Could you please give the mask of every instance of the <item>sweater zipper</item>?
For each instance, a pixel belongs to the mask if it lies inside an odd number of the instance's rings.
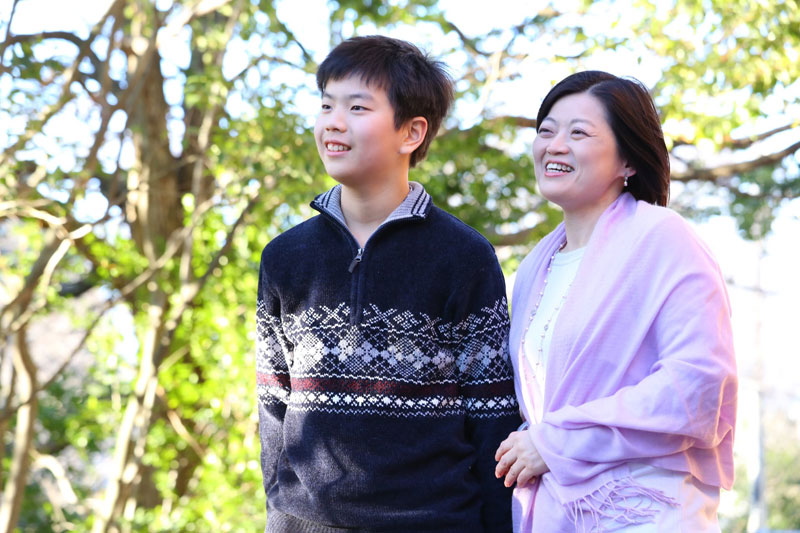
[[[353,273],[355,269],[361,261],[363,253],[363,248],[358,248],[356,256],[353,259],[349,266],[348,271],[351,273]]]
[[[357,251],[348,268],[349,273],[353,274],[351,296],[350,324],[355,326],[361,313],[361,295],[358,287],[362,273],[356,272],[356,267],[361,263],[366,246],[375,236],[386,227],[394,224],[418,220],[423,217],[414,216],[405,218],[393,220],[383,224],[371,235],[363,247],[357,247]],[[325,216],[345,233],[353,242],[357,244],[356,240],[353,236],[349,229],[338,220],[323,209],[318,211]]]

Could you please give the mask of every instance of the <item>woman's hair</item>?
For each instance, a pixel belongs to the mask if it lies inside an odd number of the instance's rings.
[[[572,94],[583,93],[591,94],[601,102],[618,147],[619,155],[635,172],[628,180],[627,190],[637,199],[666,207],[669,196],[670,165],[659,117],[650,93],[642,83],[632,78],[621,78],[602,71],[584,71],[569,76],[554,86],[544,99],[537,116],[537,128],[548,115],[554,104],[561,98]]]

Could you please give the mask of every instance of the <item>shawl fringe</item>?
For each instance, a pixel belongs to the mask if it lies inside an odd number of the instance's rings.
[[[654,521],[660,510],[656,503],[666,504],[675,507],[679,505],[678,501],[665,495],[662,491],[645,487],[636,482],[630,477],[625,477],[620,479],[611,481],[600,487],[590,494],[564,504],[567,516],[575,527],[575,531],[602,533],[606,531],[613,531],[629,525],[642,524]],[[616,523],[610,530],[604,528],[603,519],[607,522],[612,521]]]

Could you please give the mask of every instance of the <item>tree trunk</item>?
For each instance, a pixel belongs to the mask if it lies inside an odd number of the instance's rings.
[[[135,508],[137,502],[129,500],[141,475],[141,460],[145,451],[147,435],[150,427],[158,380],[158,365],[163,344],[163,339],[167,339],[165,324],[167,312],[167,295],[162,291],[153,292],[148,312],[150,319],[145,332],[140,367],[133,395],[129,399],[121,422],[114,453],[113,462],[114,467],[101,511],[92,528],[92,533],[104,533],[117,530],[116,521],[125,512],[126,505]]]
[[[166,117],[169,111],[163,92],[164,79],[160,67],[160,55],[155,51],[140,56],[129,54],[130,71],[142,69],[143,74],[139,81],[138,91],[133,94],[133,104],[129,112],[128,125],[131,131],[137,161],[128,174],[128,193],[126,217],[137,246],[150,261],[155,261],[163,250],[168,239],[183,223],[183,213],[179,189],[179,172],[180,162],[170,152],[167,131]],[[139,66],[138,62],[148,62]]]
[[[14,401],[16,385],[16,376],[15,369],[13,365],[13,361],[10,361],[9,373],[7,386],[4,386],[2,391],[3,411],[10,408]],[[0,418],[0,439],[4,439],[8,425],[9,419],[4,416]],[[0,346],[0,356],[3,356],[0,360],[0,376],[2,376],[6,362],[5,357],[6,353]],[[0,462],[0,487],[3,487],[4,471],[2,462]]]
[[[18,409],[14,441],[14,448],[9,475],[4,489],[0,506],[0,533],[11,533],[16,527],[18,521],[31,464],[31,451],[33,446],[34,426],[38,411],[38,400],[35,392],[37,388],[36,368],[28,350],[25,325],[16,333],[16,342],[11,346],[13,362],[17,376],[17,383],[19,398],[23,401],[30,399]]]
[[[139,54],[129,51],[129,78],[136,79],[138,84],[132,93],[128,119],[137,161],[128,174],[128,195],[126,205],[126,218],[138,248],[152,263],[163,253],[166,244],[183,225],[183,209],[181,204],[179,186],[179,161],[170,153],[166,119],[169,110],[163,91],[164,80],[160,67],[160,57],[153,41],[151,48]],[[134,393],[129,399],[122,418],[113,456],[113,466],[103,504],[95,518],[92,533],[101,533],[122,530],[118,524],[120,517],[131,517],[138,505],[136,489],[142,478],[142,458],[145,452],[147,436],[151,427],[158,380],[158,366],[171,341],[170,332],[175,326],[166,327],[169,305],[165,287],[158,282],[165,283],[169,276],[163,271],[148,285],[149,305],[144,311],[148,314],[147,324],[141,336],[141,357]],[[134,23],[134,38],[137,27]]]

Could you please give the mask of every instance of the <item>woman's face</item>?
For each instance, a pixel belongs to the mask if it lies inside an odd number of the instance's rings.
[[[606,118],[605,110],[602,103],[589,93],[579,93],[565,96],[557,101],[539,126],[538,134],[533,144],[535,172],[540,192],[546,198],[562,207],[566,214],[573,214],[602,212],[618,197],[623,188],[624,177],[633,173],[619,155],[616,140]]]

